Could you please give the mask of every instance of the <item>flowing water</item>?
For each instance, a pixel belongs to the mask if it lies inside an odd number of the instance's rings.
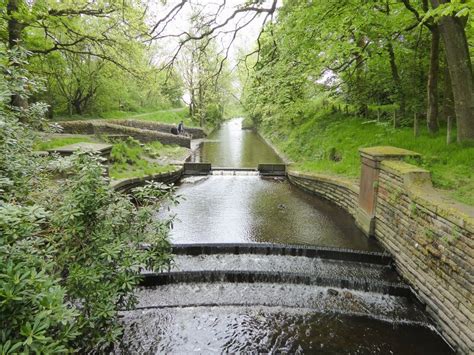
[[[301,256],[240,254],[223,253],[215,255],[177,255],[167,283],[137,289],[138,302],[136,310],[121,313],[125,331],[122,342],[115,350],[119,353],[200,353],[204,354],[228,352],[261,353],[374,354],[451,354],[452,350],[434,330],[421,305],[406,295],[390,291],[390,285],[400,285],[400,277],[390,266]],[[180,205],[158,212],[158,218],[171,214],[177,215],[171,235],[172,243],[269,243],[300,244],[374,251],[381,251],[377,243],[366,238],[356,227],[352,218],[344,211],[328,202],[299,190],[281,178],[263,178],[253,171],[237,172],[221,169],[206,177],[189,177],[182,180],[177,191],[182,197]],[[280,159],[257,133],[241,129],[242,119],[235,119],[225,123],[203,143],[190,159],[195,162],[209,162],[215,167],[256,168],[259,163],[281,163]]]
[[[262,138],[252,130],[241,130],[242,118],[237,118],[224,123],[221,128],[215,131],[200,145],[199,149],[195,151],[191,158],[192,162],[211,162],[213,166],[218,167],[247,168],[256,168],[259,163],[281,163],[283,162],[270,146],[268,146]]]
[[[170,215],[177,214],[177,219],[171,234],[173,243],[268,242],[294,244],[304,244],[366,250],[380,250],[373,240],[367,239],[355,225],[352,219],[345,211],[315,196],[310,195],[291,185],[285,178],[261,178],[257,172],[216,170],[212,176],[201,178],[192,177],[183,179],[178,192],[183,198],[178,206],[171,208]],[[238,118],[225,123],[205,141],[201,145],[192,158],[193,162],[211,162],[213,167],[256,168],[259,163],[281,163],[281,159],[255,131],[241,129],[242,118]]]

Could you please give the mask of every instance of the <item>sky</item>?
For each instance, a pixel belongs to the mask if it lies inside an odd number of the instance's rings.
[[[179,41],[175,36],[190,29],[190,18],[194,11],[202,11],[203,14],[214,15],[221,5],[225,4],[217,17],[216,24],[221,24],[233,13],[235,9],[244,4],[247,0],[188,0],[184,6],[168,24],[163,34],[169,37],[159,39],[153,42],[161,48],[157,57],[171,59],[170,55],[174,54],[178,45]],[[229,47],[228,56],[231,68],[235,66],[240,52],[249,53],[256,47],[256,41],[261,30],[266,14],[259,14],[252,21],[253,13],[238,14],[238,15],[222,29],[217,41],[223,55]],[[182,1],[180,0],[168,0],[164,5],[158,0],[150,0],[149,20],[150,24],[156,23],[157,19],[161,19],[174,7]],[[233,34],[232,30],[238,24],[243,24],[249,22],[247,26],[239,32],[231,45]],[[263,7],[270,8],[273,0],[263,0]],[[226,31],[231,32],[226,34]]]

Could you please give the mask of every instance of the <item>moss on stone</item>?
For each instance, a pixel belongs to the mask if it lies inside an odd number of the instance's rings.
[[[362,148],[358,151],[363,154],[372,156],[377,157],[382,157],[405,156],[420,156],[419,153],[404,149],[391,146],[376,146],[374,147]]]
[[[429,173],[429,171],[419,167],[402,161],[394,160],[385,160],[381,163],[381,167],[390,169],[393,172],[401,174],[416,173]]]

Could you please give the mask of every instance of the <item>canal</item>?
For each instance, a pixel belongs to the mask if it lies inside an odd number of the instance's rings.
[[[246,281],[236,282],[206,280],[204,276],[201,281],[180,282],[137,289],[138,309],[121,314],[125,330],[123,341],[115,351],[122,353],[241,353],[393,354],[452,354],[451,350],[433,328],[421,305],[411,298],[383,292],[358,291],[341,286],[334,289],[306,283],[284,282],[279,283]],[[240,175],[219,175],[185,178],[179,183],[177,193],[181,196],[179,205],[157,212],[157,218],[177,215],[171,234],[172,243],[274,243],[355,249],[364,252],[382,251],[377,243],[368,239],[357,229],[352,218],[344,211],[328,202],[300,190],[280,178],[264,178],[257,175],[245,173]],[[377,285],[402,281],[390,266],[282,255],[223,255],[177,255],[172,271],[180,272],[203,270],[257,270],[261,273],[277,274],[282,280],[294,271],[299,275],[316,274],[324,278],[343,278],[347,281],[362,280],[368,284]],[[234,119],[225,123],[202,143],[191,159],[195,162],[209,162],[218,167],[256,167],[258,163],[281,163],[280,158],[256,132],[241,129],[242,119]]]
[[[171,240],[175,243],[266,242],[292,244],[302,244],[366,250],[380,250],[374,240],[368,240],[355,225],[351,217],[343,210],[315,196],[305,193],[282,178],[264,178],[255,174],[241,173],[237,176],[231,175],[217,175],[201,178],[186,178],[182,180],[178,192],[182,199],[179,205],[171,209],[170,214],[178,216],[171,234]],[[256,168],[259,163],[282,163],[281,159],[255,131],[241,129],[241,117],[225,123],[204,142],[191,158],[195,162],[211,162],[213,167]]]

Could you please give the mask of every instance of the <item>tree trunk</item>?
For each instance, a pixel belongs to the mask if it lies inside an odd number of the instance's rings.
[[[363,66],[364,60],[362,54],[363,50],[366,45],[366,40],[364,36],[360,36],[356,43],[360,51],[356,53],[356,65],[355,74],[356,82],[355,89],[357,97],[358,105],[359,105],[358,112],[361,116],[368,117],[368,107],[366,95],[365,80],[363,77]],[[359,96],[362,94],[362,97]]]
[[[431,29],[431,37],[430,60],[427,89],[428,95],[427,104],[427,123],[428,131],[432,134],[439,132],[438,117],[438,89],[439,67],[439,49],[440,35],[438,25],[434,25]]]
[[[453,90],[454,104],[457,122],[457,142],[474,141],[474,79],[469,52],[466,35],[461,19],[454,16],[444,16],[439,20],[439,25],[446,49],[446,56]],[[445,0],[431,0],[434,9],[441,4],[448,2]]]
[[[448,117],[455,117],[454,104],[454,102],[451,82],[448,65],[446,63],[444,71],[444,83],[443,106],[443,112],[444,120],[446,120],[447,122]]]
[[[75,99],[73,102],[73,106],[76,114],[81,115],[82,115],[83,111],[82,102],[80,99]]]
[[[10,50],[17,46],[21,44],[22,36],[22,32],[24,25],[15,17],[19,12],[22,0],[9,0],[7,4],[8,26],[8,47]],[[25,98],[18,94],[13,94],[11,97],[11,105],[20,109],[24,109],[28,107],[28,103]],[[14,67],[18,67],[20,65],[16,61],[12,61]]]
[[[205,123],[204,110],[204,106],[205,104],[203,98],[203,84],[200,82],[199,81],[198,94],[199,101],[198,105],[198,109],[200,120],[200,127],[204,127]]]
[[[400,115],[398,116],[395,115],[394,127],[398,127],[400,124],[400,117],[404,118],[405,114],[406,104],[403,90],[401,81],[396,63],[394,51],[392,43],[388,42],[387,50],[388,50],[390,66],[391,69],[392,77],[397,95],[399,106]]]

